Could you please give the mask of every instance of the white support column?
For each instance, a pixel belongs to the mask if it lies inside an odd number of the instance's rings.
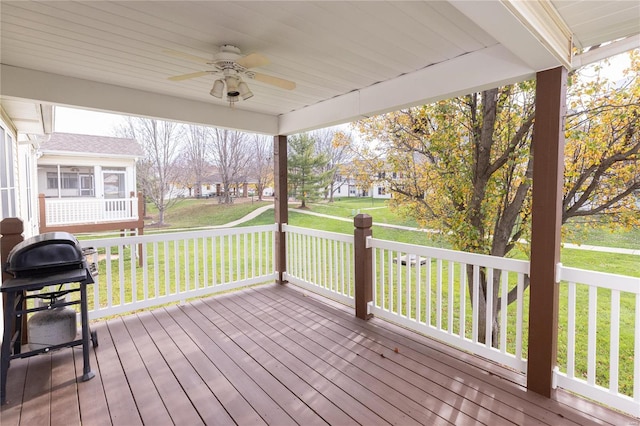
[[[58,198],[61,198],[62,181],[61,176],[61,168],[59,163],[57,166],[57,177],[58,183],[57,187],[58,191]]]
[[[94,194],[95,198],[103,198],[104,196],[104,188],[102,171],[102,167],[100,166],[94,166]]]

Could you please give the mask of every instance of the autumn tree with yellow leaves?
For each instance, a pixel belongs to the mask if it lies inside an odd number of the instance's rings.
[[[414,218],[422,228],[437,229],[454,249],[503,257],[530,237],[531,196],[534,150],[532,135],[535,118],[535,81],[520,83],[369,118],[356,123],[363,139],[377,142],[377,149],[360,154],[359,161],[370,166],[369,174],[374,175],[382,164],[396,173],[396,179],[386,179],[385,184],[393,195],[391,206],[403,214]],[[605,218],[604,222],[631,225],[640,223],[636,195],[640,187],[640,60],[636,52],[631,54],[631,65],[623,82],[608,82],[604,77],[586,80],[578,73],[572,73],[567,97],[569,101],[566,128],[566,169],[562,222],[581,216]],[[478,313],[480,340],[484,341],[484,321],[487,302],[485,273],[481,270]],[[497,318],[502,302],[495,291],[492,297],[494,343],[498,332]],[[494,289],[499,288],[500,273],[493,274]],[[516,301],[516,289],[510,289],[508,303]],[[471,284],[472,267],[467,270]]]

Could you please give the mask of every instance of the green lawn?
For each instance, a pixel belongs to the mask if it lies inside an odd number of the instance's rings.
[[[610,247],[634,249],[640,249],[640,228],[636,228],[626,229],[622,228],[613,230],[587,226],[583,223],[569,222],[563,226],[571,233],[565,240],[565,242],[580,244]]]
[[[184,199],[180,200],[165,213],[165,222],[166,226],[160,229],[171,229],[190,228],[219,225],[223,225],[241,218],[259,207],[269,204],[271,202],[263,201],[257,201],[249,202],[246,200],[231,205],[219,204],[216,198],[209,199]],[[145,224],[158,220],[157,210],[148,206],[147,213],[152,219],[145,221]]]
[[[345,218],[352,218],[359,213],[370,214],[375,222],[393,224],[412,227],[417,227],[416,221],[409,218],[402,218],[395,214],[391,210],[387,205],[387,201],[383,199],[377,199],[361,197],[362,198],[348,198],[336,199],[333,203],[321,202],[311,203],[309,208],[314,212]]]

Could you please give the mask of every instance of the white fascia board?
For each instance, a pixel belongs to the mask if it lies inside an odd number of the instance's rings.
[[[640,49],[640,34],[639,34],[622,39],[575,56],[573,58],[572,68],[575,69],[597,62],[610,57],[636,49]]]
[[[541,71],[561,66],[571,68],[572,46],[572,33],[549,0],[524,1],[520,0],[502,0],[498,1],[450,1],[450,4],[464,14],[524,62],[536,71]]]
[[[535,77],[535,72],[504,47],[496,45],[444,62],[353,92],[298,110],[280,116],[280,134],[289,135],[337,124],[350,122],[360,119],[408,107],[430,103],[449,98],[525,80]]]
[[[129,115],[148,117],[173,121],[234,129],[251,132],[273,135],[277,134],[277,117],[269,115],[197,101],[88,80],[6,65],[1,65],[0,74],[1,78],[0,85],[1,95],[57,105],[90,109]]]
[[[143,156],[121,154],[93,153],[89,152],[84,153],[75,151],[44,150],[43,150],[38,150],[44,156],[40,158],[67,157],[80,158],[103,159],[117,159],[128,160],[135,161]]]

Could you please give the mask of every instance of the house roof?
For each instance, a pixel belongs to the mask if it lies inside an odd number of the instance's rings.
[[[98,154],[107,156],[128,157],[142,157],[144,153],[141,147],[135,139],[100,136],[87,135],[67,133],[52,133],[48,139],[40,144],[40,151],[44,153],[79,153],[90,155]]]
[[[352,121],[368,116],[532,78],[537,72],[561,66],[571,68],[640,46],[640,2],[635,1],[511,0],[473,1],[193,1],[36,2],[3,0],[0,20],[1,58],[0,102],[24,99],[36,102],[165,119],[275,135],[286,135]],[[295,89],[287,90],[268,84],[269,78],[248,75],[245,79],[254,96],[229,108],[229,104],[208,94],[219,75],[210,63],[221,45],[235,45],[245,54],[260,53],[270,61],[250,70],[296,83]],[[167,77],[195,73],[196,77],[172,82]],[[24,109],[14,108],[17,121],[26,125],[31,118],[16,115]],[[572,49],[588,49],[590,45],[599,47],[576,56]]]
[[[218,173],[214,173],[204,177],[202,183],[205,184],[218,184],[223,182],[222,174]],[[241,183],[257,183],[257,179],[253,176],[247,175],[237,176],[233,183],[235,184],[236,182]]]

